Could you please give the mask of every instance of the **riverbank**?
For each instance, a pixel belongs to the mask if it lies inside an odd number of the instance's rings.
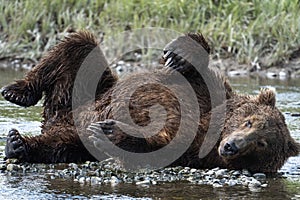
[[[280,65],[275,65],[268,68],[264,68],[259,65],[259,63],[241,64],[232,58],[222,59],[211,59],[209,65],[211,67],[215,67],[219,69],[225,76],[230,77],[242,77],[249,76],[265,78],[272,79],[277,79],[284,80],[292,78],[292,79],[300,77],[300,56],[299,58],[295,58],[287,62]],[[111,68],[119,75],[121,75],[125,73],[129,73],[148,70],[150,68],[156,68],[159,64],[159,56],[151,61],[151,65],[149,61],[144,62],[143,55],[138,54],[135,58],[129,58],[130,61],[126,60],[118,60],[111,64]],[[34,62],[33,60],[15,59],[10,58],[0,61],[0,69],[5,69],[10,68],[19,71],[26,71],[31,69],[38,61]]]
[[[52,1],[41,0],[38,4],[34,0],[16,1],[0,0],[0,8],[3,12],[0,18],[0,60],[9,60],[16,65],[22,64],[29,67],[31,63],[36,63],[43,53],[47,52],[56,42],[72,31],[83,29],[89,30],[101,38],[127,31],[145,27],[162,27],[183,33],[190,32],[202,32],[212,48],[212,58],[224,66],[228,58],[230,66],[238,66],[230,63],[232,61],[246,66],[247,71],[260,70],[265,71],[270,70],[276,74],[284,74],[281,69],[287,74],[292,73],[294,68],[286,67],[286,63],[291,63],[295,58],[299,58],[300,42],[300,30],[299,23],[300,19],[299,4],[298,0],[284,1],[271,0],[267,1],[257,1],[245,2],[236,0],[230,1],[197,1],[191,2],[171,0],[156,1],[115,1],[65,1],[56,0]],[[237,72],[233,70],[235,74],[244,72],[244,70]],[[269,76],[276,76],[269,73]],[[272,70],[273,66],[277,70]]]

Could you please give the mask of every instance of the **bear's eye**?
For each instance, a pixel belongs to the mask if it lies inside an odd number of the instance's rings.
[[[252,123],[249,119],[245,124],[245,127],[251,128],[252,127]]]

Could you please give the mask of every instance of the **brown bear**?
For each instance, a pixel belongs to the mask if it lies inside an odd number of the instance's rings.
[[[119,149],[141,155],[158,151],[166,147],[175,152],[179,149],[186,149],[181,155],[175,156],[171,166],[186,166],[198,168],[208,168],[221,167],[233,169],[248,169],[253,172],[276,172],[290,156],[297,156],[300,150],[300,145],[290,136],[283,114],[275,107],[275,95],[273,91],[266,89],[261,91],[257,96],[241,95],[233,92],[229,83],[223,76],[207,66],[208,60],[209,46],[201,34],[189,34],[179,37],[166,46],[163,58],[164,67],[151,73],[141,73],[119,80],[111,72],[94,36],[90,33],[82,31],[70,35],[58,44],[29,72],[25,78],[3,88],[1,93],[7,100],[24,107],[35,105],[44,96],[44,105],[42,129],[42,134],[34,137],[25,137],[20,135],[18,131],[14,129],[9,132],[5,150],[7,158],[17,158],[22,162],[42,162],[46,163],[67,162],[82,162],[88,160],[100,159],[106,155],[122,158],[119,151],[107,144],[107,138]],[[79,90],[87,91],[84,97],[76,93],[78,88],[73,85],[81,66],[92,52],[96,52],[94,58],[99,62],[92,62],[93,68],[92,72],[87,72],[89,79],[96,80],[100,77],[94,93],[89,90],[90,86],[89,81],[82,81]],[[204,145],[209,150],[204,154],[200,147]],[[129,124],[127,111],[133,122]],[[142,84],[133,91],[132,86]],[[158,131],[154,134],[149,133],[154,130]],[[150,125],[155,128],[146,129]],[[150,82],[143,85],[143,81]],[[191,87],[195,97],[191,94]],[[173,139],[178,142],[172,144]],[[129,158],[124,155],[123,159]]]

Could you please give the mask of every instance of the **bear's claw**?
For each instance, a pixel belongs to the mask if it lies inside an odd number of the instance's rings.
[[[94,135],[89,136],[90,142],[91,140],[93,144],[96,149],[101,152],[105,154],[110,157],[114,157],[118,155],[118,153],[114,151],[116,147],[106,140],[108,139],[110,140],[114,138],[114,126],[116,125],[116,121],[108,119],[104,121],[102,121],[96,122],[91,124],[87,129],[89,131]]]
[[[36,94],[31,90],[30,90],[22,84],[26,84],[25,83],[20,81],[20,82],[15,83],[2,88],[1,91],[2,96],[8,101],[9,101],[20,106],[27,107],[34,105],[35,105],[42,96],[42,94]]]
[[[86,129],[92,132],[97,134],[102,131],[104,134],[108,135],[113,133],[113,128],[116,123],[114,120],[109,120],[108,118],[108,120],[96,122],[97,123],[93,123]]]
[[[185,59],[169,50],[165,50],[164,52],[163,59],[165,60],[165,64],[164,65],[169,68],[171,68],[175,70],[180,71],[186,67],[187,61]]]
[[[17,130],[15,129],[11,129],[8,134],[7,138],[7,142],[5,148],[6,159],[7,158],[21,158],[25,155],[25,151],[26,151],[24,142],[21,136]]]

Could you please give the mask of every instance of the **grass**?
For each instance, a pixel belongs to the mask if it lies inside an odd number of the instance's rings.
[[[102,32],[107,35],[121,32],[125,30],[146,27],[160,27],[172,29],[181,32],[200,31],[205,35],[213,49],[214,58],[221,58],[232,57],[242,63],[258,62],[267,67],[287,61],[300,46],[300,2],[296,0],[262,0],[245,1],[235,0],[213,0],[209,1],[203,0],[194,1],[174,0],[156,0],[152,1],[142,0],[103,0],[87,1],[65,0],[42,1],[26,0],[22,1],[18,0],[0,0],[0,8],[1,12],[0,19],[0,58],[19,58],[30,59],[35,61],[59,39],[63,37],[69,30],[87,29],[97,34]]]

